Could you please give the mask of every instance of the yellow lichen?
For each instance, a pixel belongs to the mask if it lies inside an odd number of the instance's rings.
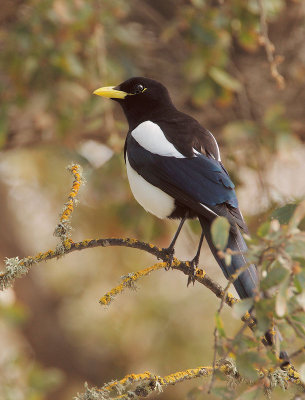
[[[206,272],[202,269],[196,269],[196,276],[202,278],[200,279],[204,278],[204,277],[206,274]]]
[[[122,241],[128,244],[132,244],[130,245],[138,243],[138,240],[136,239],[128,238]]]
[[[70,250],[73,243],[73,240],[71,239],[66,239],[63,243],[63,244],[65,248],[65,250]]]
[[[133,283],[142,277],[146,276],[153,271],[165,268],[167,263],[163,262],[159,262],[150,267],[144,269],[135,273],[131,274],[124,279],[122,283],[112,289],[103,296],[99,301],[102,305],[108,305],[116,295],[120,293],[127,287],[133,287]]]
[[[88,245],[91,240],[89,239],[85,239],[87,240],[82,240],[84,241],[79,242],[79,246],[85,247],[89,246]]]

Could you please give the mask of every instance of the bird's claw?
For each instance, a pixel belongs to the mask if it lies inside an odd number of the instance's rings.
[[[162,250],[165,254],[165,259],[166,265],[165,270],[168,271],[172,266],[174,255],[174,249],[170,248],[163,248]]]
[[[189,263],[189,271],[187,283],[187,288],[191,283],[195,284],[195,283],[196,270],[198,265],[198,259],[196,257],[191,261]]]

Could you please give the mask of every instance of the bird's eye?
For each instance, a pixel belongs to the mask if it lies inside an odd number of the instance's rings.
[[[142,84],[139,84],[135,87],[134,94],[139,94],[143,92],[145,88],[144,87]]]

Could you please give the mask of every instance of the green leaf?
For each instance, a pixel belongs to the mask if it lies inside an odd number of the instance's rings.
[[[304,326],[305,328],[305,314],[302,312],[291,316],[291,319],[298,323],[299,324]]]
[[[218,217],[213,221],[211,229],[212,239],[214,244],[218,249],[223,250],[224,250],[227,244],[229,235],[230,225],[228,221],[225,217]]]
[[[278,317],[282,317],[286,314],[287,308],[287,300],[288,302],[287,296],[287,292],[289,284],[289,274],[285,279],[280,286],[278,293],[276,297],[275,308],[276,313]]]
[[[303,200],[296,208],[289,222],[289,228],[292,229],[298,227],[298,226],[305,217],[305,200]]]
[[[242,86],[240,82],[225,71],[221,69],[216,67],[212,67],[209,72],[209,74],[213,80],[221,86],[229,90],[236,92],[238,92],[242,90]]]
[[[298,259],[301,258],[305,259],[305,237],[301,237],[301,236],[297,238],[292,238],[288,243],[285,248],[286,252],[294,259]]]
[[[242,333],[240,333],[234,337],[231,343],[232,343],[232,348],[235,347],[236,349],[236,353],[241,354],[245,351],[248,351],[253,348],[257,348],[257,340],[254,338],[246,335]]]
[[[255,303],[255,309],[256,313],[257,323],[258,330],[262,333],[264,333],[270,328],[274,310],[274,299],[261,299],[260,301]]]
[[[305,288],[305,271],[303,270],[302,269],[299,273],[294,276],[294,284],[296,288],[299,293],[303,292]]]
[[[259,379],[259,376],[257,371],[255,367],[255,364],[263,365],[264,364],[264,360],[260,357],[258,353],[251,352],[247,352],[240,355],[237,355],[236,362],[237,369],[241,376],[242,376],[252,381],[255,381]]]
[[[275,210],[271,215],[271,218],[274,219],[279,219],[277,220],[281,223],[279,224],[288,224],[295,210],[297,205],[295,204],[288,204],[284,206]]]
[[[289,271],[285,268],[277,261],[274,264],[273,268],[269,271],[268,272],[266,277],[261,281],[260,286],[262,290],[266,290],[279,284],[289,275]]]
[[[303,292],[300,294],[295,296],[295,298],[297,302],[301,307],[303,310],[305,306],[305,292]]]
[[[278,358],[277,354],[275,354],[273,350],[268,350],[266,354],[268,358],[271,362],[274,365],[278,363]]]
[[[253,304],[253,300],[252,298],[248,298],[240,301],[239,302],[234,304],[233,307],[233,316],[237,319],[238,319],[242,318],[251,307]]]
[[[219,312],[216,312],[215,317],[215,321],[216,327],[219,333],[220,337],[226,337],[226,336],[222,319],[221,318]]]
[[[270,222],[266,222],[262,224],[261,224],[257,231],[258,236],[263,237],[264,237],[269,233],[270,229]]]

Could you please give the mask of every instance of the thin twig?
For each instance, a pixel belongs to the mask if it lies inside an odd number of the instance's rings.
[[[219,334],[217,326],[215,326],[214,331],[214,346],[213,365],[213,369],[212,376],[209,387],[208,392],[210,394],[215,380],[216,364],[217,351]],[[218,318],[219,317],[225,302],[225,299],[227,295],[229,288],[232,282],[230,279],[224,290],[223,296],[222,296],[219,308],[218,309],[216,314]]]
[[[296,357],[304,353],[305,351],[305,346],[302,346],[302,347],[291,354],[289,355],[289,359],[295,358]]]
[[[268,26],[266,20],[266,13],[264,5],[264,0],[257,0],[259,8],[260,16],[260,26],[261,34],[260,39],[261,45],[263,45],[265,49],[268,61],[270,65],[270,69],[271,75],[275,80],[279,89],[285,89],[285,82],[284,77],[280,74],[278,70],[278,66],[283,60],[283,56],[278,56],[280,55],[275,56],[275,49],[274,45],[270,40],[268,34]]]

